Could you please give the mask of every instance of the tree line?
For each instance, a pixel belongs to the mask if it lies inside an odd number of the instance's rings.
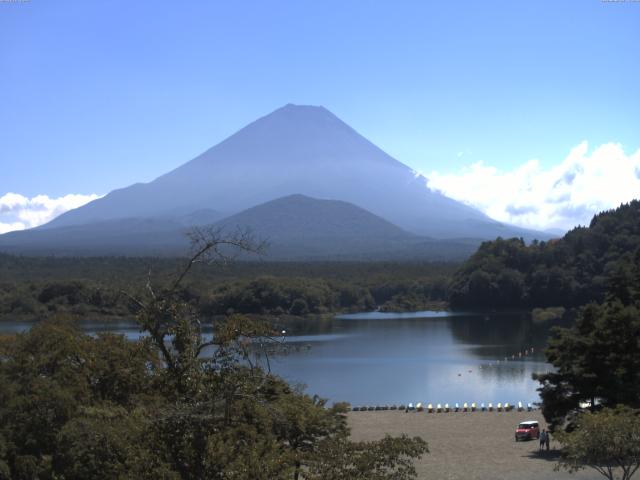
[[[282,315],[300,315],[372,310],[378,308],[391,311],[419,310],[446,301],[448,280],[456,265],[450,264],[422,264],[418,267],[393,263],[363,264],[350,263],[304,264],[240,263],[231,267],[218,267],[224,272],[216,273],[216,266],[197,265],[181,287],[182,298],[208,316],[232,313]],[[0,255],[0,319],[36,318],[56,314],[69,314],[87,318],[134,317],[135,307],[122,292],[140,292],[150,274],[155,278],[170,278],[180,263],[177,259],[132,259],[128,268],[122,259],[44,259]]]
[[[548,307],[552,306],[579,307],[593,301],[601,303],[611,288],[625,289],[630,285],[640,258],[640,201],[635,200],[614,210],[603,212],[595,216],[588,227],[577,227],[566,234],[563,238],[546,242],[533,241],[529,246],[521,239],[500,239],[483,243],[475,254],[456,271],[449,286],[449,301],[453,307]],[[620,290],[619,295],[623,297],[629,294]]]
[[[575,320],[569,328],[553,327],[545,355],[554,368],[551,372],[533,376],[539,381],[543,415],[563,447],[559,465],[572,472],[589,466],[607,479],[630,480],[640,468],[640,243],[640,202],[634,201],[615,210],[596,215],[588,229],[576,229],[551,246],[533,245],[527,249],[514,242],[507,248],[498,247],[492,251],[511,252],[501,256],[503,264],[529,272],[529,280],[524,282],[523,298],[534,299],[527,291],[535,286],[536,273],[549,267],[551,259],[566,270],[553,285],[559,292],[551,299],[558,305],[580,306],[575,309]],[[531,257],[543,260],[532,266],[528,261]]]
[[[453,307],[514,307],[521,308],[567,307],[573,322],[568,328],[553,327],[545,354],[554,369],[548,373],[533,375],[540,383],[539,393],[542,400],[542,412],[551,429],[563,445],[559,465],[572,472],[589,466],[609,480],[616,478],[628,480],[640,469],[640,298],[640,201],[636,200],[595,216],[588,227],[577,227],[558,240],[526,244],[520,239],[500,239],[483,243],[475,254],[456,271],[449,286],[449,301]]]

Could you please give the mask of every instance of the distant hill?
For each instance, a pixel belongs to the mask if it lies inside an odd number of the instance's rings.
[[[186,235],[188,229],[178,221],[165,219],[125,218],[78,225],[72,225],[48,229],[11,232],[0,236],[0,251],[15,254],[69,256],[118,255],[141,256],[167,256],[185,252],[188,246]]]
[[[0,237],[0,249],[17,253],[31,253],[35,247],[69,254],[97,250],[133,254],[168,251],[180,243],[167,232],[177,233],[182,227],[210,224],[273,200],[295,194],[321,199],[346,202],[365,210],[408,234],[436,239],[468,238],[473,243],[498,237],[551,238],[550,234],[522,229],[494,221],[477,210],[429,189],[425,178],[381,150],[323,107],[287,105],[252,123],[194,159],[149,183],[130,185],[62,215],[47,224],[31,230]],[[297,238],[297,243],[285,243],[290,252],[315,247],[312,235]],[[268,227],[264,221],[259,226],[277,233],[278,215],[273,209],[286,207],[287,202],[278,202],[266,210],[274,223]],[[404,247],[405,242],[385,240],[383,252],[394,255],[389,249]],[[371,223],[363,231],[363,246],[375,242],[368,233]],[[326,212],[322,224],[331,228]],[[343,222],[341,236],[349,226]],[[460,242],[448,242],[453,249]],[[128,238],[120,238],[130,229]]]
[[[614,210],[603,212],[593,217],[589,227],[577,227],[560,239],[547,242],[536,242],[527,246],[517,239],[492,241],[483,243],[478,250],[455,274],[450,289],[450,301],[456,307],[543,307],[554,306],[577,307],[593,301],[602,302],[608,293],[615,293],[615,298],[621,299],[640,298],[640,201],[635,200]]]
[[[460,241],[446,242],[426,238],[407,232],[393,224],[365,210],[347,202],[332,200],[320,200],[300,195],[291,195],[246,210],[216,223],[230,232],[235,229],[248,227],[260,238],[265,238],[269,242],[268,257],[293,260],[306,259],[398,259],[404,258],[461,259],[470,254],[479,242]]]
[[[447,241],[435,240],[412,234],[365,210],[347,202],[315,199],[301,195],[291,195],[262,204],[211,224],[215,228],[231,233],[239,229],[249,229],[256,238],[265,240],[269,243],[265,258],[275,260],[328,260],[407,259],[460,260],[466,258],[478,246],[478,241],[470,240]],[[43,229],[35,235],[31,232],[13,232],[0,237],[0,249],[12,253],[27,252],[40,255],[132,255],[163,256],[182,255],[189,247],[187,233],[190,229],[180,220],[127,218],[82,225]],[[199,215],[198,220],[208,219],[209,215]]]
[[[248,209],[217,222],[217,224],[228,228],[249,227],[261,236],[274,240],[322,237],[360,238],[364,237],[380,239],[413,239],[418,237],[409,233],[389,222],[361,208],[347,202],[336,200],[321,200],[297,194],[270,201]]]

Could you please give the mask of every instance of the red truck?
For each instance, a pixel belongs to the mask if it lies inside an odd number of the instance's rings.
[[[540,435],[539,425],[538,421],[524,421],[519,424],[516,429],[515,434],[515,441],[537,439]]]

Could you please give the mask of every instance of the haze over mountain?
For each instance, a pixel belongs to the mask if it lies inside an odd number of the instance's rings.
[[[258,240],[266,241],[268,246],[264,260],[403,260],[410,259],[461,260],[469,256],[478,245],[477,241],[433,240],[407,232],[387,221],[355,205],[341,201],[315,199],[301,195],[291,195],[253,207],[214,223],[206,221],[210,217],[202,216],[203,223],[193,223],[192,216],[175,219],[141,218],[116,219],[80,225],[73,225],[41,230],[34,234],[27,234],[23,231],[12,232],[0,237],[0,249],[12,253],[28,253],[42,255],[125,255],[156,256],[179,255],[189,250],[188,232],[194,226],[209,226],[230,233],[247,230]]]
[[[249,228],[257,237],[267,239],[269,244],[268,255],[273,258],[294,260],[311,259],[393,259],[426,258],[442,260],[463,259],[472,253],[477,246],[475,242],[432,240],[408,232],[364,209],[343,201],[315,199],[301,195],[291,195],[250,208],[215,224],[228,231],[236,229]]]
[[[255,206],[286,196],[299,194],[318,199],[343,201],[335,213],[345,208],[344,201],[364,210],[386,222],[385,235],[395,228],[405,236],[412,234],[438,239],[455,238],[490,239],[497,237],[549,238],[548,234],[526,230],[496,222],[477,210],[427,188],[426,179],[385,153],[323,107],[287,105],[257,120],[194,159],[147,184],[136,184],[115,191],[82,207],[70,211],[38,228],[0,237],[0,248],[9,244],[17,250],[47,237],[56,229],[56,245],[77,245],[77,238],[92,238],[92,228],[101,231],[104,237],[99,243],[107,247],[107,238],[126,234],[133,221],[141,224],[133,230],[143,237],[157,237],[159,231],[177,231],[186,226],[209,224]],[[271,210],[291,205],[290,201],[271,204],[268,209],[274,222],[270,230],[292,237],[279,229],[278,216]],[[348,222],[343,222],[333,235],[350,235]],[[313,215],[319,214],[316,208],[300,235],[313,226]],[[236,219],[259,219],[248,211]],[[372,236],[368,225],[357,234]],[[161,237],[151,243],[162,243]],[[304,235],[306,242],[313,235]],[[295,229],[305,224],[297,223]]]

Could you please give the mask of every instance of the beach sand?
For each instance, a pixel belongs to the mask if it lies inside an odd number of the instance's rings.
[[[430,452],[415,462],[419,479],[442,480],[569,480],[594,480],[603,478],[595,471],[587,469],[571,475],[565,471],[554,472],[559,446],[552,439],[550,452],[538,453],[538,440],[515,442],[514,437],[515,428],[520,421],[539,420],[542,429],[547,427],[540,412],[501,412],[436,413],[393,411],[372,411],[368,412],[349,412],[348,418],[353,440],[376,440],[387,434],[394,435],[405,433],[410,436],[419,436],[428,442]]]

